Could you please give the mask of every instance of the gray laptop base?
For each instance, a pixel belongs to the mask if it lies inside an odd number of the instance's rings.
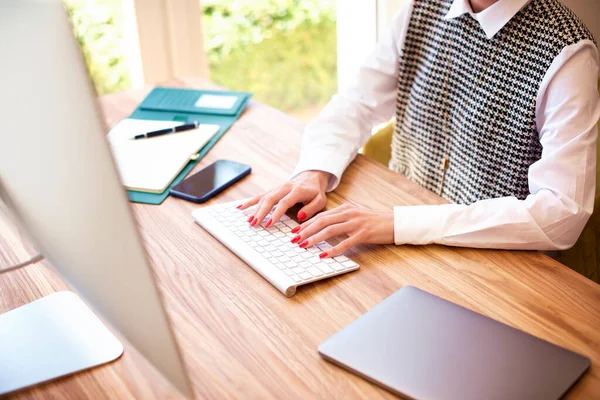
[[[405,286],[319,346],[319,352],[322,357],[375,383],[398,395],[419,399],[510,399],[514,400],[557,399],[564,395],[591,365],[589,359],[413,287]]]

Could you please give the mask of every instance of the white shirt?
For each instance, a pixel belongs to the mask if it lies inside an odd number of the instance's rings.
[[[531,165],[528,174],[530,195],[524,200],[508,197],[484,200],[468,205],[456,204],[394,207],[394,235],[396,244],[422,244],[437,243],[446,245],[485,248],[546,250],[570,248],[576,241],[592,213],[595,195],[597,123],[600,117],[600,100],[597,88],[600,60],[598,50],[591,40],[585,40],[563,49],[554,60],[541,82],[536,102],[536,121],[543,150],[541,159]],[[309,170],[321,170],[333,174],[328,186],[328,191],[335,189],[344,171],[370,137],[372,126],[387,121],[394,115],[397,93],[398,60],[412,11],[412,0],[394,16],[388,37],[381,41],[359,70],[354,83],[346,92],[335,95],[317,118],[307,126],[303,136],[301,156],[294,174]],[[468,0],[454,0],[445,18],[450,19],[468,13],[480,23],[488,38],[492,38],[519,10],[527,4],[529,0],[500,0],[478,14],[473,13]]]

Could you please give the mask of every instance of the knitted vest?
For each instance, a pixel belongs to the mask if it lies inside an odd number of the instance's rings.
[[[536,99],[541,82],[551,63],[564,47],[586,39],[594,40],[592,35],[573,12],[556,0],[533,0],[511,19],[492,39],[488,39],[478,22],[467,14],[448,20],[441,19],[449,10],[452,0],[415,0],[403,48],[400,53],[396,118],[390,167],[428,189],[455,203],[468,204],[482,199],[511,196],[523,199],[528,195],[528,170],[531,164],[540,159],[542,150],[535,120]]]

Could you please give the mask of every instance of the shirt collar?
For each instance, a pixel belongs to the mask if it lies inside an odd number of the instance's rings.
[[[528,4],[531,0],[499,0],[495,3],[479,13],[474,13],[471,7],[469,0],[453,0],[452,4],[448,12],[443,18],[446,19],[453,19],[467,13],[478,21],[485,33],[488,39],[492,39],[498,31],[504,27],[524,6]]]

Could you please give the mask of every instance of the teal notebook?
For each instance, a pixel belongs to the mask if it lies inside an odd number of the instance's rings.
[[[239,118],[251,96],[250,93],[222,91],[211,91],[187,89],[157,87],[149,94],[135,111],[131,114],[130,118],[153,120],[171,120],[183,122],[190,122],[197,121],[203,124],[215,124],[220,126],[219,130],[199,152],[197,160],[190,161],[164,192],[160,193],[151,193],[135,191],[126,191],[131,202],[159,205],[169,196],[169,189],[181,182],[194,167],[223,136],[235,121]]]

